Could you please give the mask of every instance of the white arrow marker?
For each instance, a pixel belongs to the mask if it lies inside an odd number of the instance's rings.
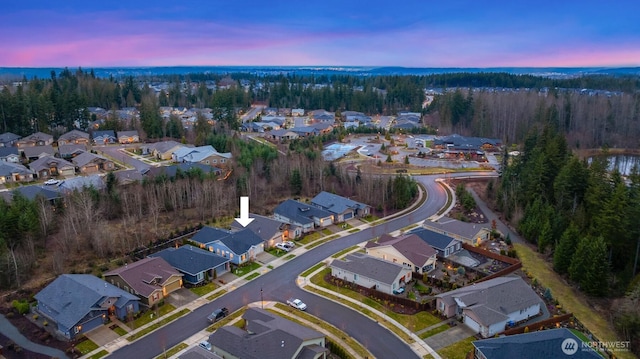
[[[240,199],[240,218],[235,218],[236,221],[244,227],[245,227],[251,223],[254,219],[255,218],[249,218],[249,197],[247,196],[241,196]]]

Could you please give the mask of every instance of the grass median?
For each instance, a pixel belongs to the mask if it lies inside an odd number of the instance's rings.
[[[172,314],[163,318],[157,322],[127,337],[127,340],[131,342],[136,340],[153,331],[163,326],[184,315],[191,311],[188,309],[183,309],[178,312]]]

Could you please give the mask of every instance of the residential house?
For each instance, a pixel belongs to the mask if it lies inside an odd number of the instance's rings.
[[[64,192],[71,192],[75,190],[81,190],[84,188],[92,188],[98,190],[104,189],[106,186],[105,182],[103,181],[103,177],[98,174],[92,174],[94,175],[78,176],[74,177],[65,179],[60,182],[57,187],[59,191]]]
[[[35,133],[15,141],[15,146],[21,149],[27,147],[42,146],[53,145],[53,136],[42,132]]]
[[[45,156],[54,156],[55,152],[54,148],[50,145],[44,145],[42,146],[25,147],[20,149],[24,156],[27,160],[32,161]]]
[[[139,311],[139,298],[127,292],[92,275],[86,274],[62,274],[34,296],[37,302],[36,311],[47,319],[51,327],[55,328],[57,332],[67,339],[72,339],[79,335],[87,332],[108,322],[108,318],[112,315],[121,320],[125,320],[129,316]]]
[[[311,200],[311,204],[328,211],[332,213],[334,217],[334,223],[343,222],[356,217],[365,217],[371,213],[371,207],[368,205],[331,193],[324,191],[317,195]]]
[[[294,133],[300,137],[306,137],[314,135],[316,135],[320,132],[313,127],[309,126],[305,126],[301,127],[294,127],[288,130]]]
[[[365,254],[356,252],[348,255],[343,259],[334,259],[329,266],[331,269],[332,276],[367,288],[374,288],[379,291],[384,293],[391,294],[397,289],[405,285],[412,277],[412,268],[381,259]]]
[[[172,156],[172,153],[182,147],[188,147],[180,143],[172,140],[163,141],[151,144],[144,145],[140,148],[142,148],[143,154],[151,154],[156,158],[162,160],[171,160]]]
[[[220,356],[200,346],[199,343],[193,343],[195,344],[185,351],[181,351],[176,358],[179,359],[225,359]]]
[[[210,145],[205,146],[195,147],[182,147],[173,152],[172,157],[173,162],[182,163],[199,163],[219,167],[226,167],[232,157],[232,153],[220,153]]]
[[[473,245],[477,245],[490,238],[491,232],[490,223],[482,224],[471,223],[449,218],[442,218],[435,221],[425,220],[423,227],[431,230]]]
[[[77,130],[73,130],[61,135],[58,139],[58,146],[67,145],[81,145],[86,146],[90,144],[90,135],[85,132]]]
[[[48,155],[38,159],[34,161],[29,164],[30,169],[34,171],[39,179],[45,179],[54,176],[62,176],[66,177],[75,175],[75,165],[63,159]]]
[[[117,139],[117,138],[114,131],[112,130],[102,130],[100,131],[93,131],[92,136],[93,143],[97,145],[103,145],[116,143]]]
[[[133,130],[135,131],[121,131],[117,132],[117,138],[119,143],[122,144],[135,143],[140,142],[138,131]]]
[[[433,142],[432,148],[465,153],[479,151],[496,151],[500,149],[502,145],[502,141],[499,139],[493,139],[477,137],[467,137],[456,134],[453,134],[449,136],[436,138]]]
[[[241,225],[236,221],[233,221],[231,225],[233,231],[238,231],[247,228],[252,231],[263,240],[267,248],[272,248],[277,244],[290,239],[289,235],[290,235],[289,229],[291,225],[287,223],[274,219],[254,214],[250,214],[250,218],[254,220],[245,227]]]
[[[10,191],[6,191],[0,192],[0,196],[8,202],[12,202],[14,194],[18,194],[32,201],[41,198],[46,201],[53,205],[54,205],[57,200],[62,198],[62,194],[56,190],[50,189],[49,186],[37,186],[21,186]]]
[[[274,219],[297,226],[295,236],[297,237],[303,233],[311,232],[317,227],[326,227],[334,223],[332,213],[312,205],[289,199],[288,199],[278,205],[274,210]]]
[[[13,147],[18,140],[21,139],[21,136],[9,132],[5,132],[5,133],[0,134],[0,147]]]
[[[154,178],[160,176],[165,176],[168,178],[173,178],[177,176],[179,172],[184,176],[189,174],[192,171],[199,171],[205,174],[212,174],[219,175],[223,172],[218,168],[209,166],[198,163],[179,163],[179,164],[157,167],[152,167],[143,174],[149,178]]]
[[[2,161],[14,163],[19,163],[20,161],[20,155],[18,149],[15,147],[1,147],[0,145],[0,161]]]
[[[0,184],[11,183],[24,182],[28,182],[33,181],[34,177],[34,172],[31,170],[20,164],[10,162],[0,161]]]
[[[291,109],[291,115],[296,117],[300,117],[305,115],[305,110],[300,108],[294,108],[296,109]]]
[[[84,152],[73,158],[72,161],[78,168],[80,173],[89,174],[96,173],[100,171],[111,171],[115,169],[115,165],[114,162],[107,158],[90,152]]]
[[[263,116],[260,120],[264,123],[271,123],[276,125],[272,125],[273,130],[274,129],[278,129],[282,127],[286,122],[286,117],[282,116]]]
[[[279,129],[281,130],[274,130],[269,132],[268,136],[272,138],[274,140],[281,142],[287,140],[292,140],[296,139],[300,136],[299,135],[293,131],[284,129]]]
[[[325,335],[319,332],[270,312],[262,309],[249,307],[242,316],[246,324],[246,330],[230,325],[219,328],[209,337],[213,352],[227,359],[326,359],[329,351],[325,346]]]
[[[205,226],[192,237],[192,241],[199,244],[200,248],[205,249],[225,258],[229,258],[232,264],[239,265],[255,260],[257,255],[264,251],[264,241],[253,232],[248,229],[233,232],[222,229]]]
[[[87,147],[83,144],[66,144],[64,145],[59,145],[58,150],[58,152],[61,158],[68,159],[75,157],[80,154],[87,151]]]
[[[311,111],[310,116],[311,117],[313,122],[318,123],[334,124],[335,122],[335,113],[331,112],[329,112],[323,109],[321,109],[317,110]]]
[[[525,359],[554,358],[589,359],[602,359],[596,348],[585,347],[582,340],[568,328],[557,328],[527,333],[479,340],[473,342],[474,350],[474,358],[479,359],[510,359],[514,358]]]
[[[417,235],[419,237],[425,242],[438,251],[438,256],[445,258],[458,251],[461,249],[462,242],[458,240],[440,233],[435,232],[424,228],[420,228],[413,230],[409,231],[408,233]]]
[[[320,123],[314,123],[309,126],[310,127],[314,129],[316,135],[317,134],[325,134],[330,133],[333,129],[335,124],[322,122]]]
[[[417,236],[413,234],[407,234],[396,237],[387,234],[383,234],[377,241],[368,241],[365,246],[366,254],[388,261],[402,265],[418,273],[427,273],[436,268],[436,263],[437,251],[432,247]]]
[[[197,285],[214,279],[230,270],[230,259],[225,258],[210,251],[189,245],[185,245],[177,248],[168,248],[152,255],[149,257],[158,257],[162,258],[178,271],[182,273],[184,282],[188,283],[192,285]]]
[[[538,315],[543,305],[542,300],[531,287],[520,276],[504,276],[477,283],[473,283],[459,289],[436,295],[436,309],[448,318],[455,316],[462,319],[463,323],[485,338],[493,336],[504,331],[508,325],[527,320]]]
[[[161,303],[169,294],[182,288],[182,274],[161,257],[148,257],[133,263],[127,264],[116,269],[104,273],[104,280],[124,290],[136,295],[140,298],[142,303],[148,307]]]

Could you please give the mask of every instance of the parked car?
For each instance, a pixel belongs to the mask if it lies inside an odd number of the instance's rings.
[[[46,185],[56,185],[60,183],[60,181],[55,179],[49,179],[43,183]]]
[[[291,248],[291,249],[295,247],[295,243],[292,241],[287,241],[283,242],[283,243]]]
[[[276,243],[275,247],[286,252],[288,252],[293,248],[283,243]]]
[[[401,294],[405,292],[405,288],[403,287],[399,287],[398,289],[394,289],[393,292],[395,294]]]
[[[209,322],[214,323],[222,319],[227,316],[228,316],[229,312],[227,308],[223,307],[224,308],[217,309],[210,314],[207,318]]]
[[[298,299],[291,298],[287,300],[287,304],[297,309],[302,310],[306,310],[307,306],[306,304],[299,299]]]
[[[212,348],[211,344],[207,341],[201,341],[198,346],[208,351],[211,351],[212,349]]]

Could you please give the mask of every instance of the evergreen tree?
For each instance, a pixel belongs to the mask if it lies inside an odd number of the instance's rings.
[[[563,274],[567,273],[573,256],[575,252],[580,239],[580,233],[578,227],[572,222],[562,235],[555,249],[553,260],[554,268],[558,273]]]

